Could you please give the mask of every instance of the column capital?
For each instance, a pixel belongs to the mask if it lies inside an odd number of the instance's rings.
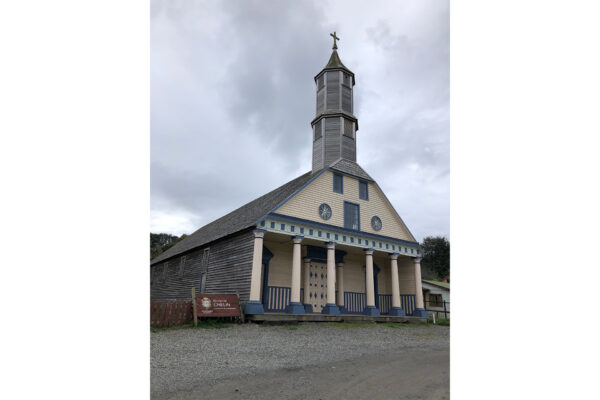
[[[303,261],[306,263],[310,263],[311,261],[311,259],[307,257],[303,258]]]
[[[305,236],[299,235],[297,235],[292,237],[294,245],[295,244],[300,244],[302,241],[304,237]]]
[[[372,248],[368,248],[364,249],[365,254],[368,256],[372,256],[374,251],[374,249]]]
[[[422,257],[413,257],[413,262],[416,264],[420,264],[422,259]]]
[[[344,265],[344,263],[342,262],[338,263],[336,263],[336,267],[343,267]]]
[[[266,231],[267,230],[259,229],[255,229],[254,231],[253,229],[254,237],[257,238],[263,238]]]
[[[327,245],[327,249],[335,249],[336,243],[337,242],[331,241],[326,243]]]
[[[399,253],[395,252],[396,253],[391,253],[390,255],[390,259],[393,260],[397,260],[399,256]]]

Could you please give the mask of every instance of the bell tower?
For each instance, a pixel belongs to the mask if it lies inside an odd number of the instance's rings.
[[[314,77],[317,89],[316,104],[316,115],[311,124],[313,132],[313,150],[312,171],[315,172],[327,166],[341,158],[356,162],[356,132],[358,128],[358,120],[353,114],[353,87],[355,83],[354,73],[344,66],[337,52],[337,40],[340,40],[334,31],[332,35],[334,41],[332,53],[328,63],[320,73]]]

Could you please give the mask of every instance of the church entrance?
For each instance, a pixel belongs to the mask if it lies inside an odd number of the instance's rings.
[[[321,313],[323,308],[327,302],[327,267],[325,263],[311,262],[309,268],[309,298],[313,307],[313,312],[317,313]]]

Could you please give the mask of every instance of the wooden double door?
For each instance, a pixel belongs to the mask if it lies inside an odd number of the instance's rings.
[[[325,263],[311,262],[309,266],[309,283],[308,287],[309,293],[309,299],[313,308],[313,312],[317,313],[321,313],[323,308],[327,303],[327,267]]]

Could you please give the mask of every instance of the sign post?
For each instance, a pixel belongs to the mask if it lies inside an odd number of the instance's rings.
[[[193,312],[193,316],[194,326],[197,326],[197,317],[196,300],[196,296],[195,289],[193,286],[191,290],[192,294],[192,300]]]

